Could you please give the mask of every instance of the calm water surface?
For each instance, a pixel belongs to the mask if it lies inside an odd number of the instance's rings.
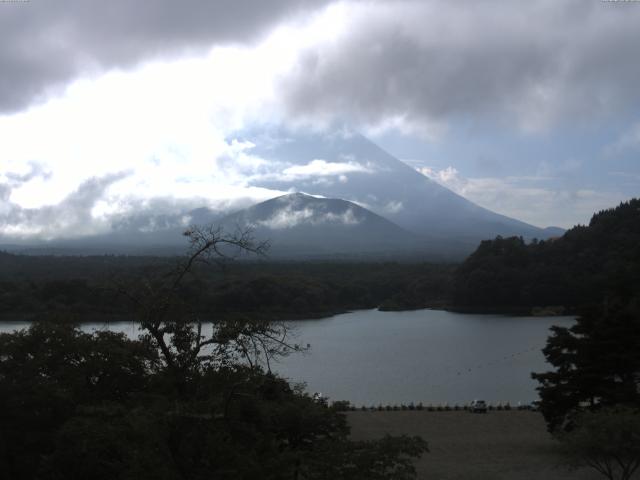
[[[531,371],[544,371],[549,368],[541,352],[552,325],[570,326],[574,321],[573,317],[515,317],[492,315],[459,314],[435,310],[423,310],[407,312],[380,312],[376,310],[366,310],[315,320],[287,322],[294,327],[297,343],[312,345],[308,353],[291,355],[271,367],[294,382],[306,382],[310,392],[320,392],[334,400],[345,399],[359,405],[414,403],[465,403],[476,397],[492,402],[528,403],[537,398],[536,383],[530,377]],[[139,333],[134,323],[111,323],[108,328],[135,337]],[[9,331],[27,326],[26,322],[7,322],[0,325],[0,331]],[[83,329],[90,330],[105,328],[104,324],[84,324]]]

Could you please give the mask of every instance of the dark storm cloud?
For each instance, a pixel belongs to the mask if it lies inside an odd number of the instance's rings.
[[[423,0],[370,3],[352,8],[350,28],[339,41],[315,46],[302,52],[294,73],[281,82],[280,91],[290,114],[311,119],[337,116],[371,124],[396,116],[418,124],[477,114],[517,120],[525,128],[543,128],[562,118],[607,115],[640,105],[640,57],[638,53],[640,42],[640,4],[576,0],[527,2],[495,1],[464,1],[452,2]]]
[[[157,0],[150,2],[126,0],[93,1],[85,0],[32,0],[28,2],[0,2],[0,113],[17,110],[46,95],[53,88],[60,87],[84,71],[95,72],[103,69],[126,67],[148,58],[170,56],[208,47],[215,43],[241,43],[256,40],[277,22],[311,8],[319,8],[327,1],[321,0]]]

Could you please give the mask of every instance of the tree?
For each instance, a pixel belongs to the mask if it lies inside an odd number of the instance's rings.
[[[224,261],[238,252],[260,253],[264,247],[253,242],[248,232],[227,236],[221,230],[193,228],[185,232],[190,242],[190,252],[169,273],[151,275],[139,282],[119,283],[118,290],[137,306],[142,335],[136,341],[108,332],[84,333],[70,321],[34,323],[29,330],[0,336],[0,470],[10,478],[18,480],[36,478],[46,480],[95,478],[188,480],[221,479],[408,479],[416,476],[411,460],[426,451],[426,443],[418,437],[399,437],[370,442],[351,442],[345,416],[270,372],[270,359],[300,349],[288,340],[286,326],[244,318],[217,320],[211,332],[203,331],[203,322],[190,302],[189,289],[197,284],[198,264]]]
[[[558,434],[568,458],[570,465],[577,467],[586,465],[596,470],[610,480],[629,480],[640,465],[640,413],[637,409],[619,408],[607,408],[594,412],[584,412],[576,418],[574,427],[571,431]]]
[[[43,460],[54,451],[59,431],[78,416],[80,410],[92,406],[119,406],[123,409],[136,403],[136,399],[151,389],[152,372],[157,371],[158,355],[143,343],[126,339],[124,335],[110,332],[82,333],[73,323],[59,321],[55,317],[46,322],[36,322],[26,331],[0,335],[0,468],[6,477],[18,480],[37,477]]]
[[[271,359],[276,356],[282,356],[301,349],[299,345],[289,342],[287,326],[281,322],[258,321],[245,316],[215,321],[211,332],[207,334],[202,331],[203,322],[197,310],[191,302],[187,291],[188,281],[197,277],[197,267],[203,264],[209,266],[213,263],[223,266],[231,259],[243,254],[264,255],[269,246],[267,242],[255,243],[250,230],[239,230],[232,234],[226,234],[221,228],[193,226],[183,233],[189,242],[188,252],[169,273],[134,281],[133,285],[118,284],[118,290],[134,303],[144,340],[158,350],[168,372],[172,375],[177,389],[184,393],[184,389],[192,375],[207,369],[235,364],[240,358],[252,367],[264,364],[269,372]]]
[[[640,199],[633,199],[613,209],[602,211],[593,216],[588,226],[576,226],[566,232],[562,237],[526,244],[522,238],[514,237],[483,241],[478,247],[456,270],[454,282],[454,304],[460,307],[497,310],[502,307],[515,308],[525,312],[537,307],[561,305],[572,311],[601,302],[607,295],[632,295],[640,290]]]
[[[571,328],[552,327],[552,332],[543,351],[548,361],[557,370],[544,373],[533,373],[532,377],[540,382],[538,389],[541,399],[541,409],[550,431],[571,429],[575,416],[586,410],[596,410],[603,407],[621,405],[640,406],[640,304],[638,299],[611,298],[600,307],[586,310]]]

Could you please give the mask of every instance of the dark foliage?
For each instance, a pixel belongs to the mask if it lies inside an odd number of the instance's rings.
[[[628,296],[640,290],[640,199],[633,199],[613,209],[602,211],[594,215],[588,227],[578,226],[568,231],[560,238],[544,241],[536,241],[526,244],[522,238],[514,237],[483,241],[478,248],[457,270],[455,276],[453,302],[457,307],[492,310],[501,309],[529,313],[533,307],[550,306],[565,306],[569,312],[584,306],[597,304],[609,294]]]
[[[410,458],[421,455],[426,446],[422,440],[408,437],[390,438],[377,442],[349,442],[349,432],[344,415],[292,387],[283,380],[262,371],[238,365],[222,368],[205,368],[191,375],[187,385],[178,387],[156,351],[143,342],[128,340],[122,335],[105,332],[87,334],[67,323],[35,323],[28,331],[0,335],[0,468],[7,479],[196,479],[311,478],[315,479],[414,478]]]
[[[541,398],[540,409],[545,417],[550,431],[572,428],[575,417],[585,410],[593,411],[605,407],[622,405],[640,407],[640,297],[624,300],[610,299],[602,306],[586,310],[571,328],[553,327],[551,335],[543,351],[549,363],[555,367],[555,371],[533,374],[533,378],[540,382],[539,392]]]
[[[640,467],[640,410],[621,407],[602,408],[596,412],[585,412],[577,417],[575,427],[572,431],[559,433],[556,437],[562,442],[564,452],[571,467],[589,466],[610,480],[631,480],[635,473]]]
[[[53,452],[59,430],[80,411],[91,406],[109,411],[117,406],[122,410],[129,406],[134,399],[150,388],[151,373],[157,364],[157,355],[141,343],[128,340],[122,335],[109,332],[99,332],[92,335],[83,333],[71,325],[52,322],[34,324],[28,331],[0,335],[0,426],[2,470],[9,478],[34,478],[41,467],[41,459]]]
[[[242,261],[222,270],[216,266],[198,265],[194,275],[183,282],[180,293],[199,312],[212,316],[244,314],[271,319],[288,319],[318,317],[349,310],[380,307],[384,309],[412,309],[445,305],[450,302],[452,266],[439,264],[314,262],[297,262]],[[137,282],[163,274],[177,262],[175,258],[108,256],[80,257],[38,257],[0,253],[0,316],[29,317],[62,311],[87,319],[105,316],[131,318],[136,306],[114,289],[114,283]]]
[[[119,294],[128,299],[143,331],[137,341],[109,332],[84,333],[63,315],[35,323],[26,331],[0,335],[0,470],[7,479],[165,479],[169,480],[228,479],[408,479],[416,477],[411,460],[426,451],[426,443],[421,438],[397,437],[371,442],[353,442],[348,439],[349,431],[344,415],[270,373],[269,359],[299,349],[287,343],[286,326],[257,319],[216,320],[212,331],[205,334],[192,296],[198,283],[196,264],[223,259],[228,253],[220,248],[230,246],[245,251],[261,253],[246,234],[226,236],[219,229],[191,229],[185,233],[191,243],[189,253],[170,271],[116,284]]]

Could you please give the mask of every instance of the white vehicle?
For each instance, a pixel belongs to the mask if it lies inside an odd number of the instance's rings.
[[[470,411],[473,413],[487,413],[487,405],[485,401],[476,399],[471,402],[470,407]]]

